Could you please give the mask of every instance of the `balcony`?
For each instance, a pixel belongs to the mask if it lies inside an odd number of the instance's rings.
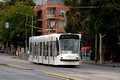
[[[55,14],[46,14],[46,19],[55,19]]]

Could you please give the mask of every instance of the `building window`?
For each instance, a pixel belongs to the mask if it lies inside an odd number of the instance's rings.
[[[50,14],[55,14],[55,10],[53,9],[51,9],[50,12]]]
[[[64,2],[64,0],[48,0],[48,2]]]
[[[80,0],[77,1],[80,2]]]
[[[64,0],[61,0],[61,2],[64,2]]]
[[[50,21],[50,27],[51,29],[55,29],[55,21]]]
[[[59,21],[59,28],[64,28],[64,21]]]
[[[59,11],[59,15],[60,17],[64,17],[65,14],[65,10],[64,9],[60,9]]]

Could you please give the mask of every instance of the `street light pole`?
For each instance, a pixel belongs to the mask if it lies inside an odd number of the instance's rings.
[[[33,26],[33,19],[33,15],[28,14],[21,12],[16,12],[18,15],[18,13],[23,14],[32,18],[32,25]],[[33,36],[33,28],[34,27],[32,27],[31,36]]]
[[[27,27],[26,29],[26,54],[27,52]],[[26,25],[27,23],[27,19],[28,17],[26,15]]]
[[[33,14],[32,16],[32,27],[33,25]],[[33,36],[33,26],[32,29],[32,35],[30,36]]]
[[[26,15],[26,23],[27,25],[28,16],[32,18],[32,26],[33,26],[33,15],[28,14],[21,12],[16,12],[18,15],[18,13]],[[27,27],[26,30],[26,42],[25,40],[26,44],[26,53],[27,51]],[[32,37],[33,35],[33,27],[32,27],[31,34]]]
[[[9,22],[5,22],[5,28],[8,29],[9,27]],[[7,50],[7,54],[8,52],[8,40],[6,44]]]

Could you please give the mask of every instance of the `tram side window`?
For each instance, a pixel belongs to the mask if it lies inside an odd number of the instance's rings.
[[[47,42],[45,42],[45,56],[48,56],[48,51],[47,46],[48,48]]]
[[[32,43],[30,43],[30,55],[32,52]]]
[[[50,56],[52,56],[52,42],[50,40]]]
[[[49,42],[47,42],[47,47],[46,45],[47,49],[46,48],[47,51],[47,57],[49,53]]]
[[[43,56],[45,56],[45,42],[43,42]]]
[[[42,54],[42,42],[40,42],[40,57]]]
[[[44,55],[46,60],[47,58],[47,43],[45,42],[43,42],[43,57]]]
[[[56,41],[56,45],[57,51],[57,55],[59,55],[59,43],[57,38]]]
[[[35,56],[36,51],[35,53],[35,43],[33,43],[33,53]]]
[[[38,53],[36,54],[41,55],[39,54],[40,52],[40,44],[39,42],[37,47],[38,49]]]
[[[56,50],[55,52],[56,48],[55,50],[56,46],[55,48],[56,44],[56,42],[54,41],[50,41],[50,56],[53,56],[57,54],[55,54]]]
[[[34,43],[32,43],[31,48],[31,52],[33,56],[34,50]]]
[[[57,56],[57,51],[56,44],[56,40],[55,42],[54,40],[53,45],[54,56]]]
[[[39,47],[38,43],[35,43],[35,55],[39,54],[38,53],[38,45]]]
[[[57,56],[57,50],[56,41],[54,41],[54,55]]]
[[[35,56],[37,52],[36,47],[36,42],[34,46],[35,54]]]

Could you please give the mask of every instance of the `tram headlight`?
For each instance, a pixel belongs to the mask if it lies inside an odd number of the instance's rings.
[[[60,58],[63,59],[63,57]]]
[[[78,55],[76,58],[77,59],[79,59]]]
[[[79,54],[77,54],[76,59],[79,59]]]
[[[61,59],[63,59],[62,54],[60,55]]]

